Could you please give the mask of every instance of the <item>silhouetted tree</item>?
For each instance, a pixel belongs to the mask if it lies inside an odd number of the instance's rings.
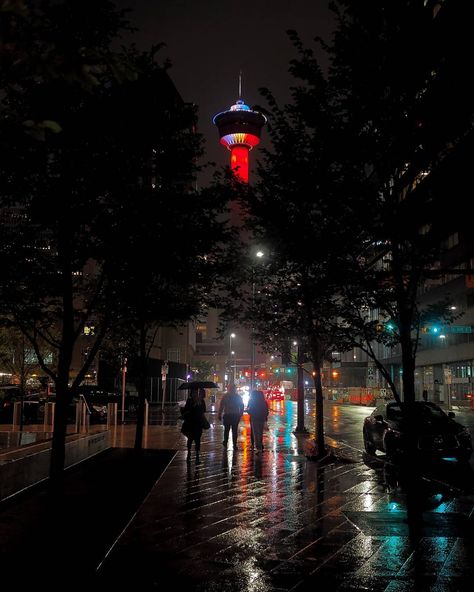
[[[323,399],[321,372],[323,361],[333,351],[340,350],[340,329],[336,322],[340,307],[339,297],[346,267],[352,264],[352,251],[362,239],[356,213],[360,200],[357,172],[345,168],[346,154],[340,145],[341,133],[340,123],[332,106],[331,92],[313,51],[304,48],[295,33],[290,33],[299,56],[291,64],[290,70],[298,84],[292,88],[292,102],[280,108],[270,90],[262,90],[269,107],[268,131],[273,148],[264,152],[264,158],[259,168],[259,179],[254,187],[242,191],[241,198],[247,213],[247,222],[257,242],[266,245],[267,263],[259,269],[255,292],[246,298],[249,322],[263,347],[279,349],[288,338],[296,338],[313,365],[316,394],[316,435],[319,455],[324,454]]]
[[[330,83],[335,92],[335,107],[344,122],[344,143],[351,148],[351,165],[365,171],[364,189],[367,200],[361,219],[366,235],[372,238],[358,255],[358,281],[348,277],[347,300],[357,303],[346,318],[362,348],[374,357],[369,344],[377,340],[389,345],[400,344],[402,365],[403,403],[408,408],[415,400],[415,363],[420,329],[427,319],[449,322],[453,320],[445,294],[428,308],[420,304],[420,291],[427,280],[450,271],[439,265],[442,250],[441,239],[449,233],[449,227],[461,223],[446,214],[445,196],[440,194],[437,185],[444,185],[442,167],[450,151],[469,127],[468,121],[472,115],[472,90],[456,94],[453,89],[463,87],[462,65],[472,52],[471,37],[465,24],[470,11],[467,5],[442,7],[439,3],[410,0],[399,2],[382,1],[373,6],[351,0],[342,0],[331,4],[338,21],[333,43],[327,47],[331,58]],[[385,376],[398,399],[397,389],[385,371]],[[379,313],[379,318],[369,315],[375,311]]]
[[[110,44],[127,26],[123,13],[107,1],[46,2],[5,3],[0,13],[1,61],[0,87],[2,92],[0,123],[1,180],[0,185],[3,228],[0,254],[4,271],[0,288],[1,312],[22,331],[32,344],[44,372],[55,381],[57,397],[51,463],[51,477],[59,477],[64,465],[67,406],[97,353],[110,321],[110,312],[105,303],[111,296],[102,238],[102,222],[114,205],[109,197],[121,189],[127,159],[120,149],[118,129],[108,128],[106,103],[123,81],[136,77],[135,64],[122,52],[111,51]],[[73,352],[87,321],[95,322],[95,335],[87,357],[70,386]],[[54,353],[55,367],[47,366],[39,342],[47,344]]]
[[[156,62],[156,48],[142,54],[133,47],[113,51],[110,46],[128,26],[123,13],[106,0],[62,1],[7,3],[0,14],[1,105],[0,116],[0,193],[3,228],[0,251],[3,272],[0,282],[1,315],[20,329],[32,344],[43,371],[55,381],[57,396],[50,477],[58,479],[64,466],[67,407],[112,326],[118,326],[129,306],[131,333],[152,320],[170,322],[189,317],[193,310],[186,290],[197,284],[187,281],[187,265],[208,250],[207,236],[198,236],[197,230],[212,231],[206,224],[210,206],[192,190],[200,139],[193,129],[195,110],[182,102],[165,71]],[[71,373],[74,351],[88,322],[95,326],[88,351],[74,377]],[[46,343],[54,355],[56,366],[47,366],[39,343]],[[187,255],[184,248],[189,236],[197,242]]]

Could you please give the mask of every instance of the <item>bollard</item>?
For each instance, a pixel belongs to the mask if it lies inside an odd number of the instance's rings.
[[[18,426],[22,424],[21,418],[22,412],[22,405],[21,401],[16,401],[15,403],[14,401],[13,412],[13,422],[12,422],[14,427]]]
[[[116,426],[117,424],[118,403],[108,403],[107,406],[107,427]]]
[[[144,419],[144,425],[147,426],[149,421],[149,403],[147,399],[145,399]]]
[[[90,413],[89,413],[87,405],[85,401],[81,401],[82,406],[82,410],[81,415],[82,415],[81,430],[83,432],[87,432],[89,431],[90,419]]]
[[[54,424],[54,420],[55,408],[56,403],[52,402],[45,403],[44,420],[44,431],[46,432],[51,431]]]
[[[81,401],[77,401],[75,407],[76,407],[75,424],[75,432],[78,433],[81,431],[82,421],[82,416],[84,412],[84,403]]]

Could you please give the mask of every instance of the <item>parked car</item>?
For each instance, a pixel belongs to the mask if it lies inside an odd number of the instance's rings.
[[[418,401],[414,404],[415,421],[418,429],[417,438],[417,451],[420,455],[435,459],[446,457],[453,457],[461,461],[467,461],[471,456],[473,448],[471,436],[469,430],[461,424],[454,420],[455,414],[451,412],[446,414],[440,407],[433,403]],[[396,402],[380,403],[369,417],[365,418],[363,426],[363,435],[365,451],[369,454],[374,454],[378,450],[384,452],[389,456],[399,456],[404,454],[406,441],[406,434],[400,405]]]
[[[15,385],[0,385],[0,423],[11,423],[13,419],[13,414],[14,404],[18,399],[19,401],[21,396],[19,387]]]
[[[17,385],[0,385],[0,423],[10,423],[13,421],[14,403],[22,400],[20,387]],[[26,423],[33,423],[38,411],[39,399],[38,400],[39,395],[35,392],[26,392],[23,398],[23,418]]]
[[[44,420],[45,409],[47,403],[56,403],[56,394],[44,395],[35,394],[30,396],[25,397],[24,404],[24,419],[25,423],[42,423]],[[89,414],[89,419],[90,423],[103,423],[107,421],[107,409],[106,405],[100,404],[91,404],[86,400],[87,411]],[[74,397],[69,403],[67,407],[67,424],[74,424],[76,420],[76,414],[77,410],[76,405],[80,400],[80,397]]]
[[[107,391],[92,385],[81,385],[78,390],[78,395],[83,396],[89,406],[97,408],[100,407],[105,407],[105,414],[107,411],[107,407],[108,403],[117,403],[118,414],[120,413],[122,405],[122,394],[115,391]],[[135,417],[138,405],[138,396],[126,393],[125,400],[125,411],[128,417]]]
[[[39,423],[42,411],[40,411],[41,403],[41,395],[37,392],[36,392],[26,394],[23,400],[23,419],[24,423]]]

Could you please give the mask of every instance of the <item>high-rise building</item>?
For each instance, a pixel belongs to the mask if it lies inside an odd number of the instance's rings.
[[[421,399],[425,390],[429,401],[443,402],[447,405],[471,406],[474,395],[474,270],[474,244],[469,203],[466,199],[472,182],[471,164],[474,145],[473,117],[474,93],[465,73],[472,68],[473,44],[469,29],[471,6],[467,3],[424,0],[428,31],[435,41],[430,78],[419,79],[416,110],[416,138],[412,151],[407,150],[402,167],[393,173],[393,186],[400,202],[404,207],[400,225],[410,223],[421,235],[432,233],[439,243],[438,256],[417,296],[422,308],[450,298],[453,312],[459,315],[452,324],[426,321],[421,327],[416,359],[415,378],[416,398]],[[352,350],[341,354],[331,366],[335,375],[327,384],[334,387],[386,387],[378,370],[368,362],[364,352]],[[397,387],[402,390],[402,363],[400,346],[390,348],[376,343],[379,355]]]

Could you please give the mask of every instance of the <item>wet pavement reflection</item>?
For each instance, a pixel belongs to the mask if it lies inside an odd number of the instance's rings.
[[[181,423],[163,425],[163,441],[179,442],[180,451],[166,470],[98,573],[99,580],[111,583],[119,573],[122,586],[131,581],[137,590],[170,589],[170,585],[196,591],[242,591],[251,592],[316,590],[322,584],[329,590],[385,590],[390,592],[412,590],[470,590],[474,573],[474,477],[470,465],[448,462],[435,466],[424,465],[415,473],[393,465],[384,456],[370,457],[360,452],[344,431],[345,413],[333,406],[328,409],[331,437],[327,440],[345,454],[341,461],[320,466],[303,455],[303,440],[293,434],[296,423],[296,403],[273,402],[268,431],[264,435],[264,453],[257,456],[250,448],[250,428],[247,416],[240,423],[239,451],[222,449],[223,429],[215,417],[210,415],[212,427],[203,439],[200,463],[185,461],[185,439],[179,433]],[[363,413],[356,410],[350,429],[361,430]],[[338,433],[345,439],[348,444],[337,440]]]

